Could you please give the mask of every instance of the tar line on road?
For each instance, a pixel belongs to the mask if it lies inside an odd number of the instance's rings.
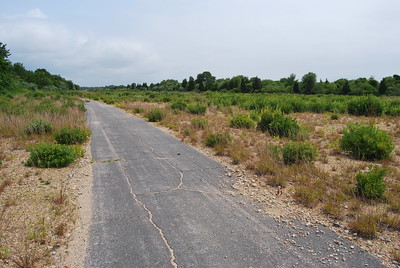
[[[330,267],[384,267],[378,260],[360,248],[322,226],[312,227],[296,222],[290,224],[279,222],[268,216],[255,211],[255,205],[239,196],[229,194],[234,178],[228,177],[223,166],[146,122],[130,115],[116,108],[99,102],[91,101],[86,104],[88,123],[92,131],[91,146],[93,161],[93,213],[89,236],[89,242],[85,263],[86,267],[317,267],[325,266]]]

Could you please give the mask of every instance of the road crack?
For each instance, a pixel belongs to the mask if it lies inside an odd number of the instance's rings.
[[[163,230],[157,225],[153,219],[154,216],[150,209],[146,206],[144,202],[140,200],[134,192],[132,183],[130,181],[124,165],[125,161],[116,161],[118,167],[126,181],[129,186],[130,193],[134,201],[138,203],[146,211],[148,215],[148,219],[150,223],[158,232],[165,245],[169,252],[170,258],[170,263],[172,267],[177,268],[178,266],[176,262],[176,259],[174,250],[168,241]],[[111,142],[109,138],[101,126],[100,129],[107,143],[115,158],[113,159],[117,159],[117,154],[114,147]],[[177,188],[183,184],[183,174],[181,171],[180,182]],[[142,143],[144,142],[139,139]],[[136,137],[140,138],[137,135]]]

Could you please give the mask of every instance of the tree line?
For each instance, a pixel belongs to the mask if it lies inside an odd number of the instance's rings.
[[[327,80],[323,81],[321,80],[317,81],[317,75],[312,72],[307,73],[298,80],[295,74],[291,74],[290,76],[276,81],[268,79],[263,80],[256,76],[249,78],[243,75],[235,76],[231,78],[217,79],[208,70],[199,74],[195,78],[191,76],[181,82],[171,79],[164,80],[158,83],[148,85],[147,83],[134,83],[127,85],[126,89],[141,90],[166,91],[213,91],[226,92],[249,93],[285,93],[308,94],[325,94],[348,95],[387,95],[400,96],[400,75],[395,75],[383,78],[380,82],[372,77],[368,78],[361,78],[350,80],[342,78],[332,82]],[[109,86],[105,88],[113,89],[125,87],[125,86]]]
[[[12,89],[18,85],[22,85],[26,88],[34,90],[34,89],[55,90],[78,90],[81,88],[79,86],[74,84],[72,81],[64,79],[59,75],[54,75],[48,72],[46,69],[40,68],[34,71],[27,70],[22,63],[13,63],[8,59],[11,54],[9,50],[6,46],[7,45],[0,42],[0,92]]]

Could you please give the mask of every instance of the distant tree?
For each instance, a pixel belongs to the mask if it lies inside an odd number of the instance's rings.
[[[262,87],[262,82],[260,78],[256,77],[252,77],[250,80],[251,84],[252,82],[252,87],[253,91],[257,91],[261,89]]]
[[[250,81],[249,80],[247,77],[243,76],[242,77],[240,85],[240,91],[243,93],[249,93],[249,90],[250,92],[248,85],[246,84]]]
[[[148,89],[148,86],[146,82],[145,81],[142,85],[143,88]]]
[[[368,81],[369,84],[375,88],[378,88],[379,84],[380,83],[376,80],[375,80],[373,76],[371,76]]]
[[[296,79],[293,84],[293,92],[297,94],[300,93],[300,86],[298,81]]]
[[[6,59],[11,55],[10,51],[6,48],[6,44],[3,44],[1,41],[0,44],[0,59]]]
[[[400,82],[400,76],[396,74],[394,74],[393,77],[396,81]]]
[[[183,80],[181,84],[182,87],[185,91],[188,84],[188,82],[186,78],[184,79]]]
[[[291,87],[293,86],[296,79],[296,76],[293,72],[287,79],[287,86]]]
[[[383,78],[379,84],[379,86],[378,90],[380,95],[385,95],[387,91],[388,87],[387,88],[386,78]]]
[[[344,84],[343,85],[341,90],[341,94],[346,95],[350,94],[351,90],[350,85],[348,80],[345,80]]]
[[[199,90],[201,91],[214,90],[215,86],[214,84],[216,80],[216,78],[208,71],[206,71],[202,73],[197,75],[196,83],[199,85]]]
[[[235,76],[231,78],[229,83],[230,89],[234,89],[239,88],[241,81],[241,76]]]
[[[193,77],[191,75],[189,78],[187,89],[187,91],[193,91],[195,88],[195,81]]]
[[[302,89],[303,93],[308,94],[312,94],[316,83],[317,75],[314,73],[310,72],[306,74],[302,77]]]

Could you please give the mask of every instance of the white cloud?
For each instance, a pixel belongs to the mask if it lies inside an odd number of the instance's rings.
[[[41,19],[46,19],[48,18],[46,14],[44,14],[39,8],[36,8],[32,9],[28,11],[27,11],[26,15],[28,18]]]
[[[158,56],[150,51],[141,43],[128,38],[109,38],[75,32],[60,24],[56,24],[48,20],[31,20],[32,16],[36,18],[42,17],[40,10],[31,10],[29,18],[10,19],[0,20],[0,34],[2,43],[6,43],[12,54],[10,58],[13,62],[22,62],[29,69],[44,68],[53,73],[59,74],[81,85],[96,85],[130,83],[140,80],[145,81],[156,78],[152,76],[160,65]]]

